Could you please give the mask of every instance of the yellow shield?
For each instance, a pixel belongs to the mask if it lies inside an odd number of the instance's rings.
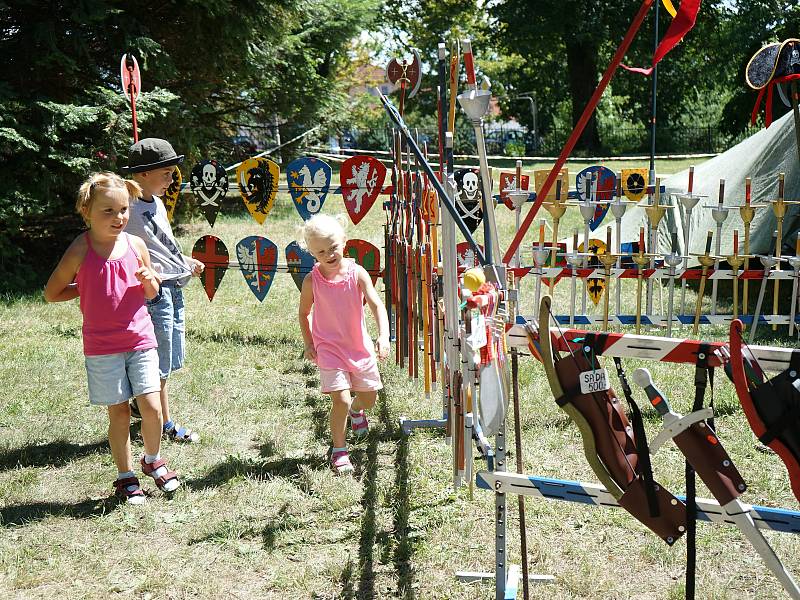
[[[534,178],[535,188],[537,192],[541,189],[547,178],[550,172],[550,169],[534,170]],[[561,169],[562,184],[561,195],[561,201],[566,201],[569,188],[569,179],[568,168],[566,167]],[[545,200],[548,201],[552,201],[556,200],[556,196],[557,180],[555,181],[547,194]]]
[[[622,189],[624,194],[629,200],[637,202],[643,198],[647,190],[647,182],[649,173],[647,168],[637,168],[635,169],[623,169],[621,173],[622,183]]]
[[[598,305],[606,289],[606,284],[604,279],[589,279],[587,282],[587,292],[594,305]],[[607,251],[605,242],[599,239],[589,238],[589,252],[595,255],[603,254]],[[598,260],[593,258],[589,262],[590,266],[597,266]],[[578,247],[578,252],[584,252],[584,245],[582,241]]]
[[[242,162],[237,169],[236,178],[239,186],[239,190],[248,211],[259,224],[263,224],[273,205],[278,189],[280,170],[276,163],[266,158],[260,157],[248,159]]]
[[[167,213],[168,220],[171,222],[173,218],[175,208],[180,192],[182,180],[182,176],[179,168],[176,165],[172,178],[172,182],[167,189],[163,197],[163,200]]]

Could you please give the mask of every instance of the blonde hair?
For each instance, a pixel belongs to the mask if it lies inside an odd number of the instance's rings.
[[[93,201],[100,195],[112,195],[120,193],[127,195],[129,202],[136,201],[142,194],[142,187],[134,181],[125,179],[111,172],[99,172],[91,175],[80,187],[78,192],[75,206],[77,211],[88,225],[87,215],[91,208]]]
[[[318,214],[313,216],[307,221],[302,226],[298,227],[298,244],[304,249],[308,249],[310,240],[314,239],[337,240],[344,242],[347,240],[345,229],[345,221],[343,215],[337,215],[336,217],[323,214]]]

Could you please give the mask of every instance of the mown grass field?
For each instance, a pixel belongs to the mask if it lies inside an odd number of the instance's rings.
[[[185,485],[169,500],[145,483],[150,496],[145,507],[118,506],[111,498],[111,483],[116,475],[107,444],[107,419],[102,410],[88,406],[77,302],[47,305],[40,296],[6,298],[0,305],[0,374],[5,396],[0,403],[0,598],[238,598],[243,599],[314,598],[493,599],[493,584],[461,584],[454,579],[455,570],[494,570],[494,497],[486,491],[452,490],[450,453],[441,432],[417,432],[408,438],[401,437],[397,417],[439,417],[440,399],[425,399],[420,382],[410,381],[391,359],[382,366],[385,390],[370,417],[373,434],[353,449],[356,476],[336,478],[327,467],[328,401],[319,391],[316,367],[304,361],[296,311],[299,294],[288,274],[279,275],[263,304],[255,300],[238,271],[228,271],[213,302],[209,302],[197,281],[187,288],[189,365],[170,382],[175,418],[200,432],[202,442],[193,446],[165,443],[162,451]],[[572,503],[527,499],[528,543],[531,572],[556,575],[555,583],[531,588],[534,599],[682,599],[685,544],[668,547],[620,509],[598,509]],[[583,456],[579,432],[554,403],[540,366],[527,356],[520,359],[523,459],[528,474],[591,482],[595,480]],[[698,599],[782,598],[785,594],[740,533],[733,527],[699,523],[698,528]],[[759,451],[729,382],[718,372],[713,393],[719,434],[749,485],[744,502],[797,509],[783,465],[776,456]],[[281,195],[263,227],[246,215],[222,215],[213,230],[201,218],[179,226],[179,237],[187,253],[199,236],[213,232],[234,252],[236,242],[247,235],[265,235],[282,249],[293,239],[300,220],[286,195]],[[649,362],[654,377],[679,412],[688,412],[693,398],[693,368]],[[669,443],[653,460],[656,478],[674,493],[684,493],[682,455]],[[800,573],[800,537],[767,532],[767,537],[792,572]],[[382,246],[383,213],[378,205],[351,234]],[[520,563],[515,498],[509,497],[509,561]],[[514,231],[513,213],[500,206],[497,214],[503,248]],[[521,313],[533,313],[533,280],[523,278]],[[649,434],[654,435],[661,423],[639,394]],[[344,212],[340,197],[329,197],[323,211]],[[564,308],[569,285],[558,285],[555,305]],[[725,339],[725,330],[706,330],[707,339]],[[629,310],[634,302],[632,285],[623,294]],[[134,424],[134,455],[143,450]],[[625,361],[629,373],[644,362]],[[787,340],[764,338],[762,342],[788,344]],[[697,495],[711,497],[701,484]]]

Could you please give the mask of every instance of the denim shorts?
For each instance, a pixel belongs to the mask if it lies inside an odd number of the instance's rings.
[[[85,356],[85,364],[88,378],[89,400],[92,405],[110,406],[126,402],[134,396],[160,391],[157,366],[158,359],[156,349],[152,349],[121,353],[102,355]]]
[[[169,282],[165,282],[161,287],[161,293],[151,301],[147,301],[147,307],[153,323],[156,338],[158,345],[158,363],[159,377],[163,380],[167,379],[170,373],[183,367],[185,356],[185,312],[183,294],[182,290]]]

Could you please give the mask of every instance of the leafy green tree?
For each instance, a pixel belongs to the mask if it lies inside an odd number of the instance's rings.
[[[29,268],[43,245],[58,236],[54,257],[63,246],[63,239],[81,226],[77,218],[69,218],[79,182],[92,170],[120,168],[132,139],[129,109],[119,87],[119,60],[129,50],[139,59],[144,87],[137,106],[141,136],[165,137],[192,159],[203,157],[240,127],[280,121],[286,129],[314,126],[342,109],[342,90],[337,87],[337,73],[348,60],[349,41],[370,24],[379,0],[196,0],[188,3],[142,0],[124,3],[110,0],[12,0],[0,4],[0,162],[0,279],[13,285],[36,279]]]

